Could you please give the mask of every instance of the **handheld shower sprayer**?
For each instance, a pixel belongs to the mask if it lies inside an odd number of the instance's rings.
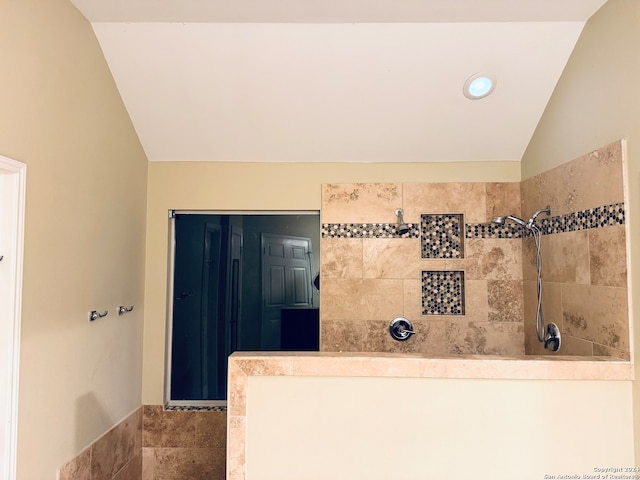
[[[542,308],[542,281],[541,242],[542,230],[536,223],[537,217],[543,213],[549,215],[552,213],[548,204],[546,207],[535,212],[528,221],[512,215],[494,217],[492,222],[498,225],[504,225],[508,219],[531,232],[535,242],[536,250],[537,276],[537,301],[536,324],[536,331],[538,340],[544,345],[544,348],[555,352],[559,350],[561,342],[560,333],[559,329],[555,323],[550,323],[545,326]]]

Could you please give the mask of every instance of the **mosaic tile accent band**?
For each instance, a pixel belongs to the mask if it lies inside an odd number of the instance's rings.
[[[548,218],[539,217],[540,224],[544,235],[567,232],[625,224],[625,205],[621,202]],[[408,224],[410,231],[402,235],[397,233],[396,224],[382,223],[324,223],[321,227],[321,237],[326,238],[420,238],[423,226],[416,224]],[[504,225],[498,225],[491,223],[472,223],[464,224],[465,238],[521,238],[528,235],[518,225],[509,222]],[[441,258],[461,258],[459,257],[437,257]]]
[[[463,225],[463,216],[460,214],[421,214],[421,254],[422,258],[431,258],[456,259],[463,258],[463,240],[461,236],[461,225]]]
[[[543,235],[562,233],[625,224],[625,207],[623,202],[614,204],[602,206],[549,218],[538,217]],[[525,231],[517,225],[511,222],[504,225],[498,225],[490,223],[470,224],[465,224],[465,238],[520,238],[528,236],[531,232]]]
[[[422,271],[422,315],[464,315],[465,311],[464,292],[464,271]]]
[[[368,224],[354,223],[326,223],[321,225],[321,236],[324,238],[419,238],[420,234],[420,230],[418,224],[407,224],[410,229],[407,233],[400,235],[397,231],[397,224],[381,223],[372,223]]]
[[[164,411],[210,411],[227,412],[227,406],[225,405],[208,406],[182,405],[168,405],[164,407]]]

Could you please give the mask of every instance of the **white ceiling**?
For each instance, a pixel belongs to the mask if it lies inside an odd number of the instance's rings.
[[[607,0],[178,0],[71,0],[92,24],[127,109],[150,161],[186,160],[190,161],[409,162],[520,160],[586,20]],[[497,76],[497,86],[493,94],[483,100],[468,100],[461,94],[464,80],[480,70]]]

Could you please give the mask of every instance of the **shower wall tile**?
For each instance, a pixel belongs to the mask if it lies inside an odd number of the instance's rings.
[[[370,222],[397,223],[397,218],[394,213],[397,208],[402,208],[402,184],[396,183],[372,184],[358,183],[360,184],[326,184],[322,186],[322,208],[321,213],[322,223],[365,223]],[[406,215],[405,211],[405,221],[410,222]]]
[[[321,258],[321,279],[336,278],[357,278],[362,277],[363,267],[363,239],[326,238],[320,238]]]
[[[554,321],[561,330],[563,344],[559,353],[575,355],[585,354],[614,356],[618,358],[629,358],[629,325],[627,301],[627,266],[625,224],[623,143],[618,141],[522,182],[522,215],[526,218],[547,204],[551,205],[552,216],[548,221],[544,215],[540,217],[548,229],[542,239],[543,285],[544,312],[546,322]],[[523,238],[523,267],[526,335],[525,340],[527,353],[546,353],[535,337],[535,249],[533,238]]]
[[[562,301],[563,323],[564,330],[570,335],[602,345],[628,352],[629,348],[627,288],[590,286],[586,285],[564,284],[562,288]]]
[[[398,238],[394,239],[362,239],[362,249],[363,277],[368,278],[419,278],[420,272],[423,266],[420,256],[420,240],[409,238]]]
[[[403,188],[403,204],[405,221],[412,223],[419,223],[421,213],[459,213],[464,215],[465,222],[473,223],[486,222],[487,209],[485,183],[432,183],[424,184],[404,183]]]
[[[522,218],[527,219],[531,217],[533,213],[549,205],[551,209],[551,215],[558,215],[557,207],[559,202],[558,199],[558,186],[553,173],[554,169],[522,181],[521,186],[521,210]]]
[[[487,213],[484,221],[489,222],[496,216],[512,215],[521,217],[521,186],[520,182],[503,182],[501,183],[486,183],[486,205]]]
[[[522,323],[502,322],[471,322],[464,324],[453,322],[449,322],[446,327],[446,338],[448,351],[457,354],[475,354],[507,356],[524,354],[524,331]]]
[[[601,356],[614,357],[623,360],[630,361],[630,354],[629,352],[594,343],[593,346],[593,356]]]
[[[588,233],[589,237],[589,256],[590,276],[591,284],[604,286],[625,287],[627,283],[626,240],[625,226],[621,225],[590,230]]]
[[[332,279],[331,282],[322,283],[321,308],[323,319],[348,319],[355,320],[392,319],[402,312],[403,300],[402,301],[403,283],[401,279]]]
[[[467,278],[471,279],[500,280],[522,280],[522,243],[520,239],[467,239],[466,244],[466,258],[460,261],[467,273]]]
[[[143,480],[171,480],[186,479],[201,480],[216,479],[223,480],[225,477],[225,471],[224,456],[217,455],[213,455],[209,449],[203,448],[154,448],[153,451],[152,461],[154,465],[153,470],[154,474],[153,479],[143,478]]]
[[[470,322],[486,322],[489,317],[488,286],[488,280],[471,280],[465,279],[465,301],[466,305],[465,309],[464,320]]]
[[[556,215],[588,209],[595,206],[624,202],[624,196],[622,158],[622,145],[620,140],[562,165],[548,172],[554,178],[558,191],[558,203],[552,213]]]
[[[414,279],[405,279],[403,282],[403,316],[413,321],[415,319],[420,319],[422,315],[422,282],[419,275]]]
[[[365,322],[361,320],[354,321],[353,319],[327,319],[323,318],[320,328],[321,341],[320,346],[320,351],[341,352],[355,352],[364,351],[365,337],[367,333],[367,328]]]
[[[543,274],[546,281],[561,283],[568,283],[589,284],[589,231],[578,231],[542,236],[542,248]],[[536,254],[534,244],[533,249],[529,249],[527,259],[535,273]]]
[[[518,280],[487,280],[487,287],[488,320],[495,322],[524,322],[523,282]]]

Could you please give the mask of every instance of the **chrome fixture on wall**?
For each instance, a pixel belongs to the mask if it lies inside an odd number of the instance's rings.
[[[408,339],[411,335],[415,334],[412,323],[407,319],[403,317],[398,317],[390,322],[389,329],[390,334],[396,341],[404,341]]]
[[[108,314],[108,310],[106,310],[102,313],[97,312],[99,311],[94,310],[90,312],[89,319],[90,321],[94,321],[100,318],[106,317]]]
[[[504,225],[508,219],[531,232],[535,242],[536,248],[537,285],[536,333],[539,342],[543,343],[545,349],[555,352],[559,350],[561,343],[561,338],[559,329],[556,324],[551,322],[545,326],[542,305],[542,272],[541,249],[541,240],[542,232],[540,228],[536,223],[537,217],[543,213],[550,215],[550,207],[549,205],[544,208],[536,211],[528,221],[519,218],[511,215],[494,217],[492,221],[496,224]]]
[[[118,315],[122,315],[129,312],[133,311],[134,307],[133,305],[128,308],[122,305],[118,307]]]
[[[403,209],[400,208],[395,210],[395,214],[398,218],[398,224],[396,228],[398,234],[402,235],[409,232],[410,231],[410,227],[405,223],[403,216]]]

